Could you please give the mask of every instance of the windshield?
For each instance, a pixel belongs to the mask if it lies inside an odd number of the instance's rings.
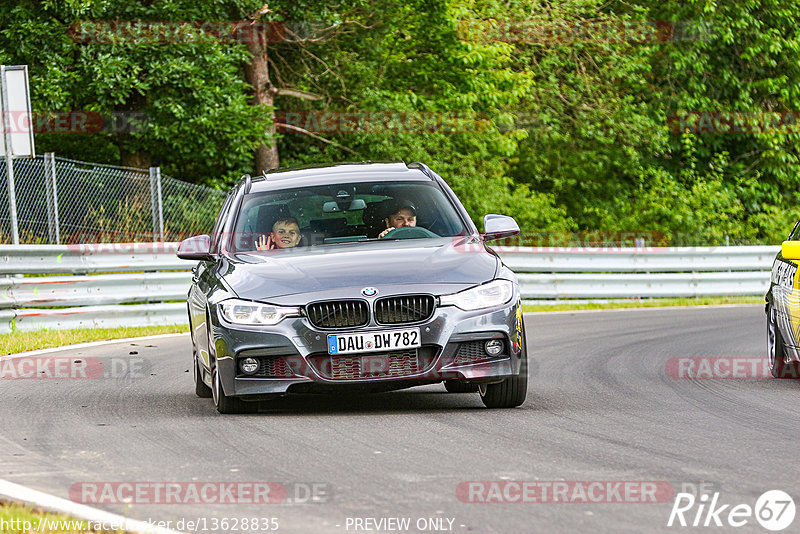
[[[462,235],[468,232],[457,211],[435,182],[427,181],[394,183],[380,182],[368,182],[307,187],[249,194],[244,197],[236,222],[231,247],[231,252],[262,251],[276,251],[281,249],[315,247],[343,243],[400,239],[427,239]]]

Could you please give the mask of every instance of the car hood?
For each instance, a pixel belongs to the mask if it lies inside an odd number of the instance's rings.
[[[352,295],[353,291],[335,291],[346,289],[356,290],[355,296],[365,287],[386,288],[390,286],[427,286],[430,293],[430,285],[448,284],[437,293],[444,294],[494,279],[500,260],[479,241],[460,237],[441,239],[415,239],[330,245],[304,249],[237,254],[228,258],[222,268],[224,282],[241,298],[259,300],[315,292],[315,300],[333,292],[340,296]]]

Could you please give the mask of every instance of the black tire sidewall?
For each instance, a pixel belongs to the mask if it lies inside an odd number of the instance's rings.
[[[484,405],[490,408],[511,408],[519,406],[523,404],[527,395],[528,370],[527,343],[524,320],[522,322],[522,343],[519,374],[507,378],[500,383],[480,385],[479,391]]]
[[[770,371],[773,377],[778,379],[793,378],[797,378],[799,368],[797,362],[786,363],[786,355],[781,333],[777,321],[777,313],[771,305],[767,314],[767,335],[769,366]],[[770,347],[770,336],[774,334],[774,339]]]

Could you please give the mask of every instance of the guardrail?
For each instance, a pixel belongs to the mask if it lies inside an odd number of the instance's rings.
[[[729,247],[580,248],[574,249],[495,247],[505,264],[518,274],[524,299],[587,299],[728,296],[764,295],[769,288],[770,270],[780,246],[733,246]]]
[[[724,247],[677,247],[611,248],[567,248],[493,247],[501,255],[505,264],[516,272],[567,272],[571,273],[592,272],[620,273],[631,272],[643,273],[709,271],[769,271],[780,246],[728,246]]]
[[[128,244],[114,243],[109,244],[57,245],[0,245],[0,333],[9,332],[13,326],[20,330],[88,328],[182,324],[187,322],[185,299],[191,279],[190,269],[195,263],[176,258],[177,243],[140,243]]]
[[[177,243],[95,244],[93,245],[0,245],[0,333],[15,329],[26,330],[181,324],[186,322],[186,296],[191,279],[190,269],[194,263],[176,258]],[[505,263],[518,274],[524,299],[591,299],[737,295],[763,295],[768,289],[770,268],[779,247],[775,246],[729,247],[582,249],[495,247]]]

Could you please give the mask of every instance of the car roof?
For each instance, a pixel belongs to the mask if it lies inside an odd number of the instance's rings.
[[[252,179],[252,185],[249,192],[255,193],[281,189],[309,186],[346,183],[381,181],[387,182],[433,180],[433,176],[430,170],[422,164],[416,163],[407,164],[403,163],[347,163],[324,166],[317,165],[273,170]]]

